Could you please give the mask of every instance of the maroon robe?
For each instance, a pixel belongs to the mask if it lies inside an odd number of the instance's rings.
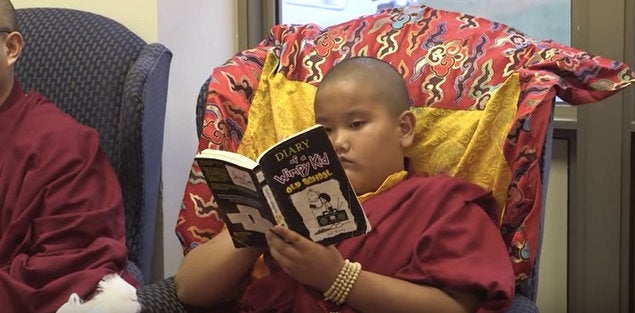
[[[24,94],[17,80],[10,94],[0,110],[0,312],[55,312],[74,291],[82,298],[90,297],[102,277],[110,273],[118,273],[131,283],[137,284],[125,270],[127,259],[123,205],[120,187],[111,165],[99,147],[99,137],[95,130],[81,125],[37,93]]]
[[[474,185],[445,176],[431,177],[413,175],[362,203],[373,229],[368,234],[343,241],[337,247],[343,257],[361,263],[365,270],[415,283],[483,295],[482,312],[487,310],[498,311],[505,310],[511,303],[514,291],[514,276],[510,260],[498,228],[485,211],[496,207],[495,201],[489,193]],[[322,300],[322,293],[299,284],[281,270],[273,268],[271,275],[253,283],[247,290],[243,299],[243,312],[325,312],[321,307],[328,307],[329,311],[354,312],[349,306],[337,307]]]

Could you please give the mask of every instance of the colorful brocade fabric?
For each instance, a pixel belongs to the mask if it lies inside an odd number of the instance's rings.
[[[363,55],[378,57],[392,64],[403,76],[408,85],[412,106],[450,110],[483,110],[495,91],[513,74],[517,74],[520,87],[514,119],[501,147],[511,172],[511,177],[504,201],[504,208],[497,217],[519,282],[526,280],[531,274],[538,248],[543,199],[540,161],[555,95],[573,105],[595,102],[622,90],[635,80],[633,72],[623,63],[601,57],[547,40],[535,40],[505,25],[465,14],[443,11],[424,6],[415,6],[401,9],[392,9],[322,29],[313,24],[295,25],[279,25],[272,28],[267,38],[254,48],[240,52],[212,72],[198,150],[209,148],[236,151],[245,132],[250,104],[259,86],[259,78],[268,52],[279,58],[277,72],[292,80],[318,85],[323,76],[334,64],[348,57]],[[196,246],[210,239],[222,229],[223,225],[215,211],[216,204],[197,166],[193,163],[176,226],[176,233],[186,253]]]

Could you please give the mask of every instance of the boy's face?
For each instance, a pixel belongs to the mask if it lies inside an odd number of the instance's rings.
[[[316,122],[325,126],[331,141],[355,190],[358,195],[375,191],[389,175],[404,169],[404,158],[403,149],[412,143],[412,131],[414,119],[409,111],[398,116],[390,113],[383,104],[374,101],[371,91],[358,83],[349,81],[331,83],[323,88],[316,96],[314,104]],[[404,126],[404,121],[412,123]]]

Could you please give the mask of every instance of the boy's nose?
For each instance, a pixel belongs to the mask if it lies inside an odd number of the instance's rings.
[[[338,153],[344,152],[348,150],[350,146],[350,145],[347,140],[345,135],[341,133],[337,133],[332,135],[331,140],[335,150]]]

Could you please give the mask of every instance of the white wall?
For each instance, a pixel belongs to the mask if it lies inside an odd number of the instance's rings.
[[[157,40],[157,0],[137,0],[133,1],[125,0],[110,0],[106,1],[100,0],[49,0],[45,1],[39,0],[13,0],[11,1],[15,8],[40,7],[59,7],[76,9],[95,13],[106,16],[123,24],[134,32],[146,41],[153,42]]]
[[[214,67],[221,65],[235,53],[236,41],[235,2],[230,0],[190,0],[186,1],[166,0],[158,0],[158,41],[166,45],[173,53],[168,93],[163,156],[163,269],[164,277],[174,275],[182,257],[182,251],[174,233],[174,228],[185,185],[196,148],[197,140],[195,125],[195,106],[199,89]],[[154,279],[159,278],[155,272]],[[154,267],[160,269],[160,264]]]

